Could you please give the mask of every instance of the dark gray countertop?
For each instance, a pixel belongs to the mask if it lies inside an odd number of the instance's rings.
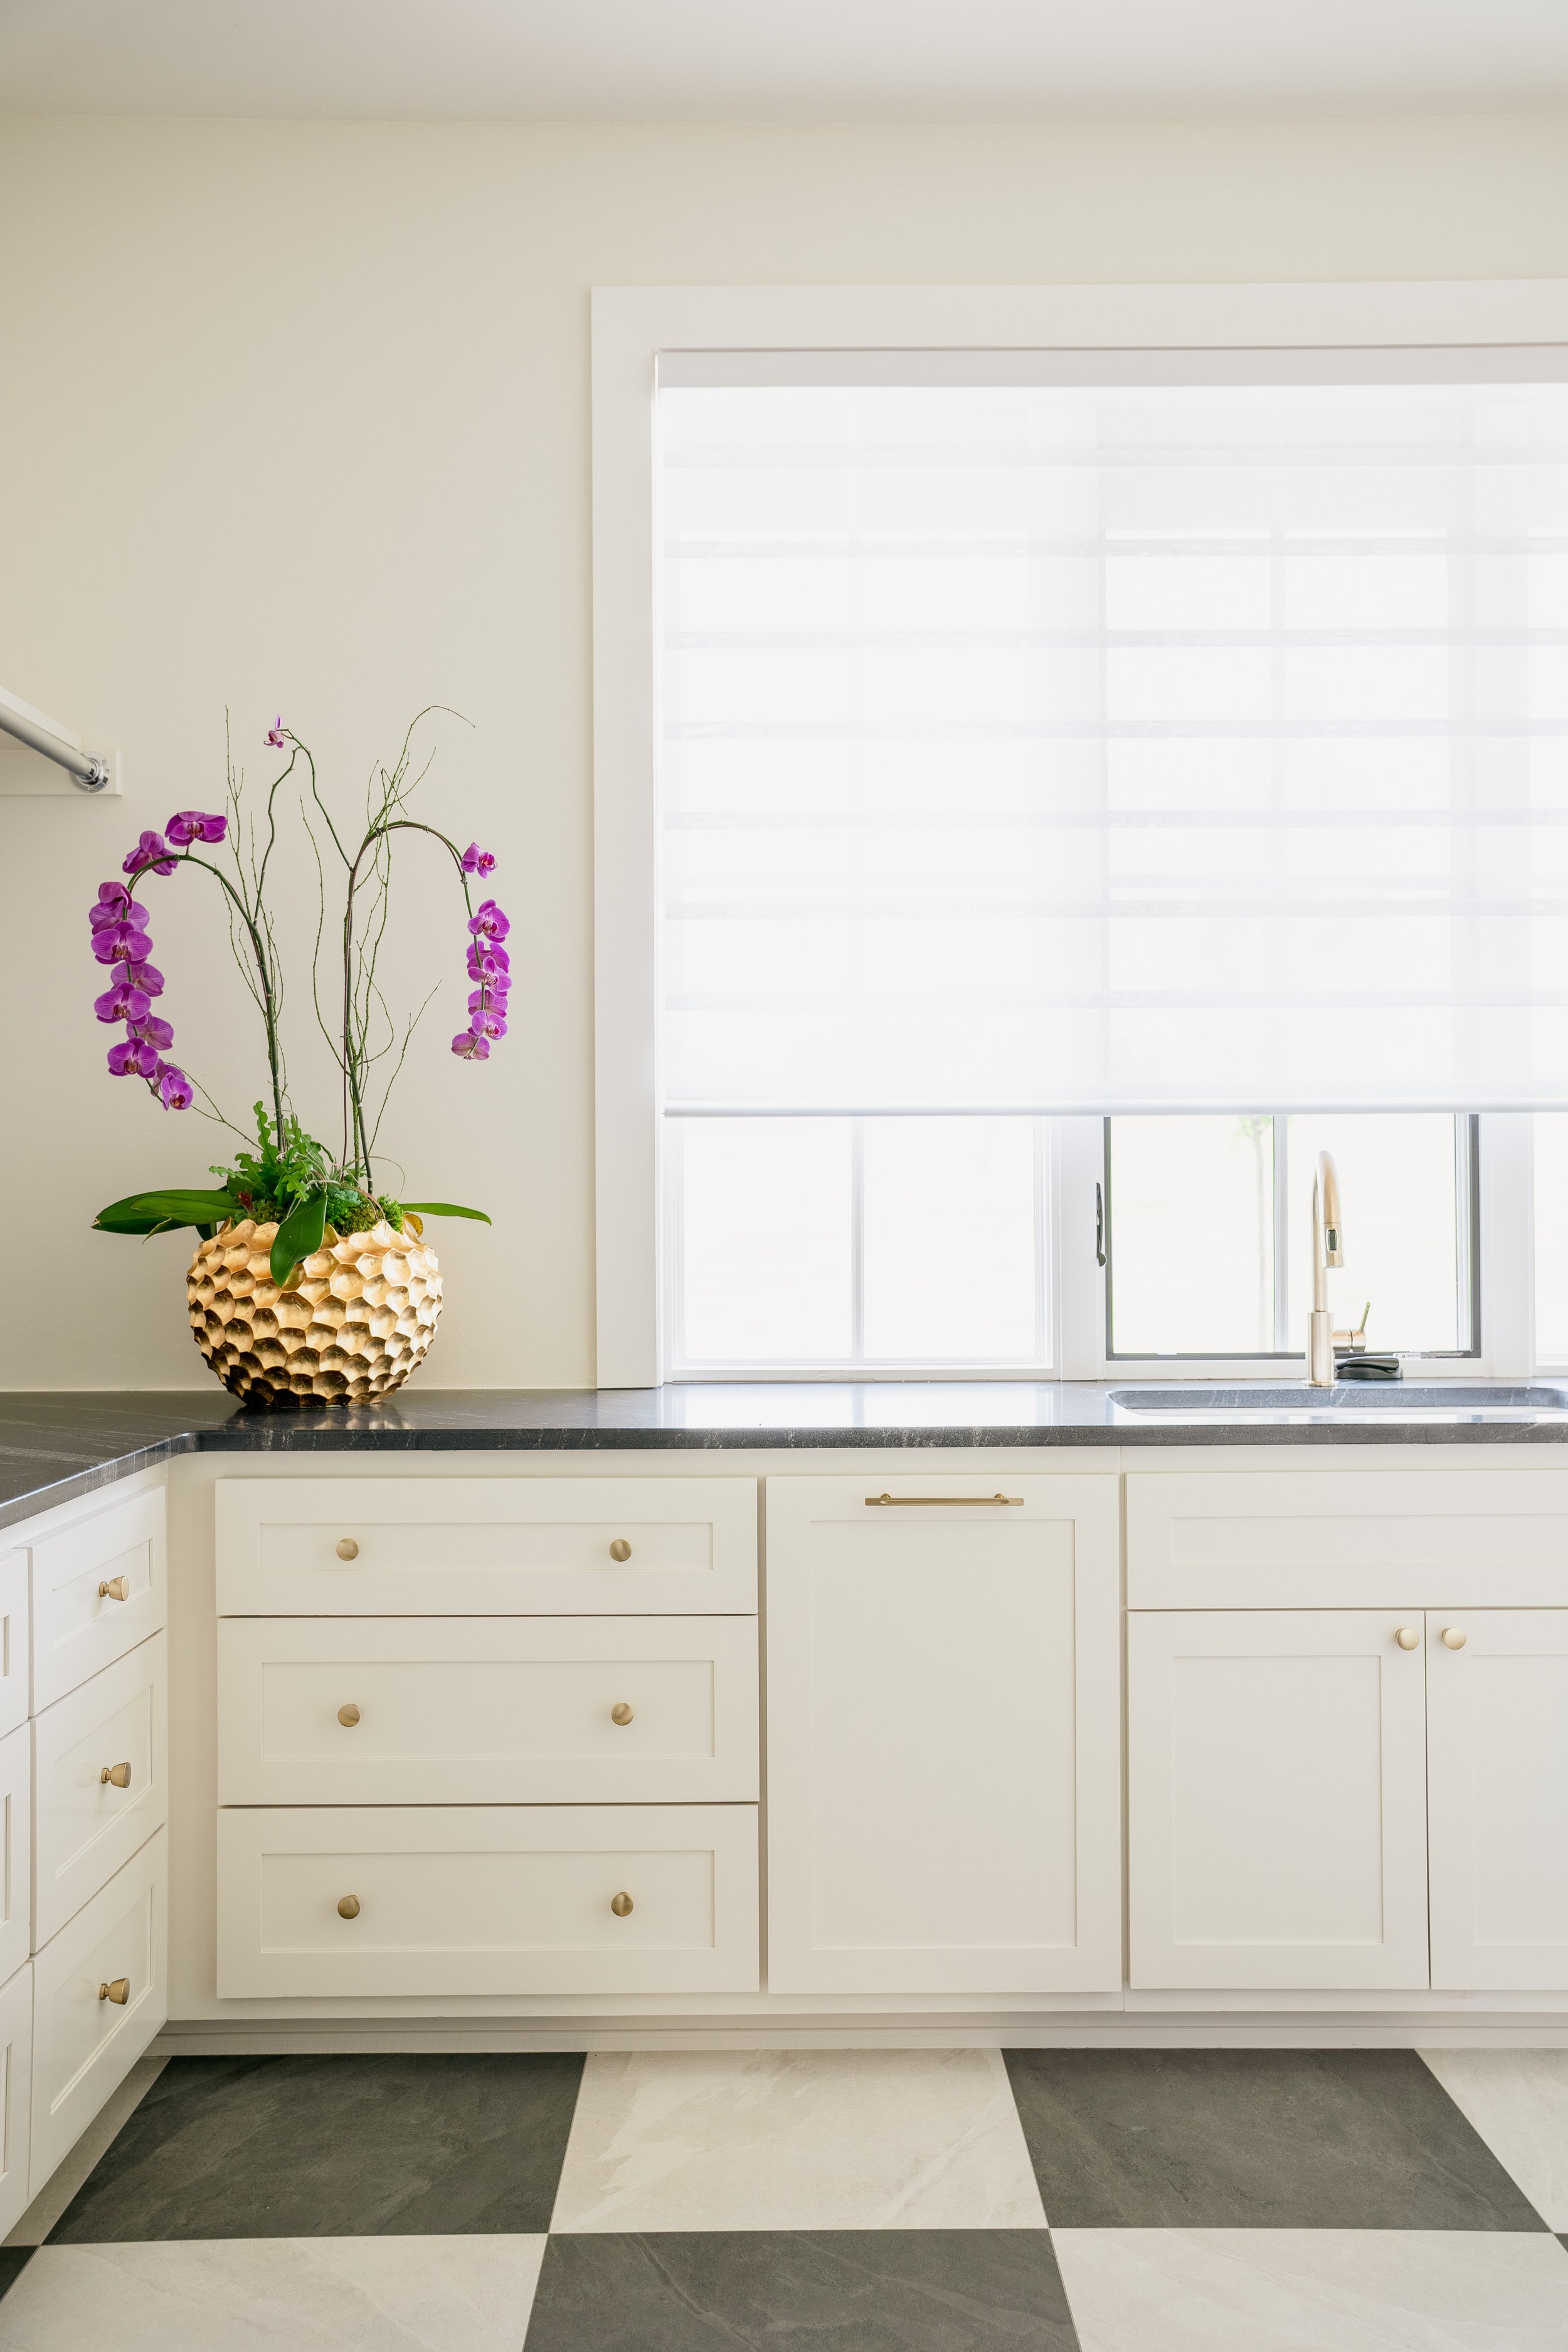
[[[16,1392],[0,1396],[0,1528],[187,1452],[551,1451],[1173,1445],[1559,1443],[1568,1440],[1568,1393],[1556,1410],[1539,1410],[1527,1391],[1498,1384],[1495,1403],[1419,1411],[1392,1388],[1355,1398],[1350,1419],[1297,1391],[1282,1392],[1279,1411],[1240,1411],[1237,1392],[1215,1384],[1198,1411],[1128,1412],[1113,1401],[1114,1383],[915,1382],[714,1384],[617,1391],[460,1391],[416,1387],[380,1407],[288,1412],[247,1412],[217,1388],[193,1392]]]

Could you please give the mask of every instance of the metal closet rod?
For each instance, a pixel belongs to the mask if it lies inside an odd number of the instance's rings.
[[[75,749],[46,728],[26,718],[5,701],[0,701],[0,730],[68,772],[79,787],[93,793],[104,790],[110,779],[110,764],[104,757]]]

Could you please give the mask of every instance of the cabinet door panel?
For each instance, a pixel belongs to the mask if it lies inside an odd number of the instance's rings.
[[[1414,1989],[1427,1984],[1423,1651],[1399,1647],[1397,1631],[1423,1620],[1389,1612],[1284,1612],[1142,1613],[1129,1618],[1129,1721],[1131,1984],[1139,1989]]]
[[[1433,1986],[1447,1990],[1568,1990],[1568,1610],[1475,1611],[1427,1612]],[[1444,1629],[1464,1633],[1464,1646],[1449,1650],[1441,1638]]]
[[[1118,1532],[1115,1477],[963,1475],[915,1478],[778,1478],[768,1481],[770,1986],[779,1991],[1108,1990],[1121,1983]],[[973,1506],[867,1503],[886,1482],[899,1496],[973,1496]],[[1017,1504],[991,1503],[999,1484]]]

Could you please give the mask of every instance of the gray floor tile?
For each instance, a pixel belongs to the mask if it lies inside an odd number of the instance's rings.
[[[164,2069],[50,2234],[50,2244],[172,2240],[542,2232],[548,2227],[581,2074],[580,2055],[469,2054],[175,2059]]]
[[[1451,2049],[1419,2053],[1425,2063],[1486,2142],[1552,2230],[1568,2227],[1568,2051],[1529,2049]]]
[[[736,2352],[736,2347],[786,2352],[1079,2352],[1049,2238],[1038,2231],[931,2230],[804,2232],[730,2231],[551,2237],[541,2274],[525,2352]]]
[[[0,2248],[0,2298],[4,2297],[31,2257],[34,2250],[29,2244],[19,2246]]]
[[[1263,2051],[1041,2051],[1006,2053],[1008,2069],[1049,2226],[1142,2228],[1544,2231],[1544,2222],[1414,2052]]]

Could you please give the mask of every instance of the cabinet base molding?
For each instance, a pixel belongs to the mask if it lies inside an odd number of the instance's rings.
[[[169,2021],[150,2048],[152,2057],[413,2053],[1010,2048],[1222,2049],[1226,2048],[1494,2048],[1568,2049],[1568,2012],[1553,2015],[1493,2014],[1485,2019],[1438,2013],[1144,2014],[1036,2012],[971,2019],[934,2016],[889,2019],[730,2017],[703,2023],[684,2020],[553,2020],[527,2022],[405,2019],[376,2024],[322,2019],[268,2021]]]

